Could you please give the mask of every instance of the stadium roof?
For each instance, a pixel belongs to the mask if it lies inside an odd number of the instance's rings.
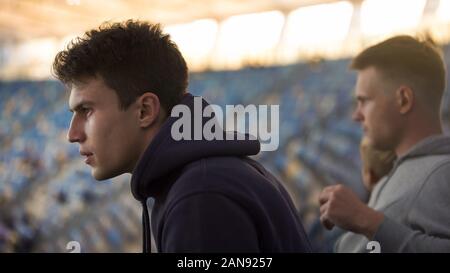
[[[184,23],[198,19],[209,18],[219,20],[224,19],[233,15],[273,10],[284,10],[288,11],[299,7],[321,3],[333,2],[337,0],[94,0],[23,0],[19,1],[11,0],[0,0],[0,35],[3,39],[24,40],[45,37],[61,38],[74,33],[82,33],[86,30],[97,26],[106,20],[119,21],[131,18],[141,19],[161,23],[165,25]]]
[[[49,69],[56,53],[66,47],[69,41],[106,21],[116,22],[131,19],[138,19],[162,24],[166,33],[170,34],[187,60],[191,71],[237,69],[249,65],[259,66],[288,64],[302,60],[330,59],[343,58],[351,56],[365,47],[393,35],[406,34],[431,37],[438,43],[448,43],[450,39],[450,0],[94,0],[0,0],[0,80],[19,77],[32,78],[47,78],[51,75]]]

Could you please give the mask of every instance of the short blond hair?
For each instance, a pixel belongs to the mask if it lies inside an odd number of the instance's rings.
[[[350,68],[359,71],[372,66],[382,73],[385,78],[394,80],[394,83],[399,83],[407,85],[414,90],[418,90],[417,95],[421,96],[420,101],[424,101],[433,110],[439,111],[442,99],[446,86],[446,67],[442,51],[430,38],[426,39],[420,39],[405,35],[395,36],[377,44],[367,48],[357,55],[350,64]]]

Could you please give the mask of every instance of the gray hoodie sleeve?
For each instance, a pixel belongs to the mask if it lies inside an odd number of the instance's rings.
[[[401,223],[385,215],[385,219],[377,231],[373,239],[380,243],[382,252],[450,252],[450,162],[446,162],[434,170],[428,177],[419,193],[412,203],[407,215],[405,223]]]

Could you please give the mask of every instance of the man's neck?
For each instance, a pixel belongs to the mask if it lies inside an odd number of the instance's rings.
[[[142,141],[138,144],[136,144],[138,148],[138,153],[135,159],[130,166],[128,172],[132,174],[137,166],[137,165],[145,153],[145,152],[158,133],[161,128],[162,124],[160,124],[155,128],[150,129],[142,135]]]
[[[395,150],[397,157],[400,157],[404,155],[415,145],[421,141],[431,136],[436,135],[442,134],[442,128],[439,123],[438,125],[417,126],[405,134],[403,141],[399,144]]]

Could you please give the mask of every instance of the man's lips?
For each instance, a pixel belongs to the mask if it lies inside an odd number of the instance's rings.
[[[92,163],[93,157],[93,153],[88,152],[80,151],[80,155],[84,156],[85,158],[84,162],[87,164],[88,164]]]
[[[86,165],[87,163],[89,166],[92,162],[92,155],[87,155],[89,156],[86,156],[84,161]]]

